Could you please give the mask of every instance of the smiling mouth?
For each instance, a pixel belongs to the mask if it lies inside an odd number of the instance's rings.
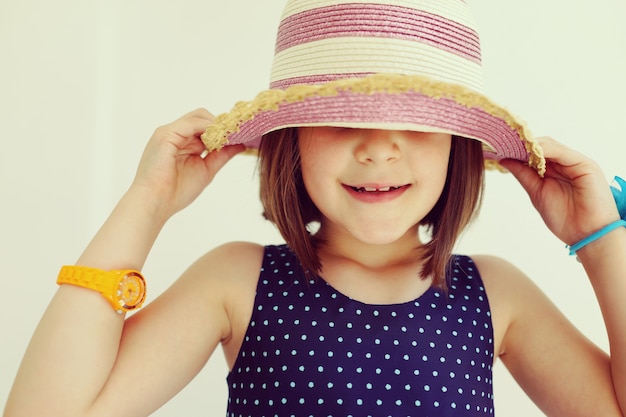
[[[382,193],[394,191],[408,186],[405,185],[403,186],[389,186],[377,188],[375,187],[358,187],[350,186],[351,189],[359,193]]]

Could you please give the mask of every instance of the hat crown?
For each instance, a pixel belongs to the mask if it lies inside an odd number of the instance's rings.
[[[426,76],[435,80],[461,85],[478,92],[482,92],[482,74],[480,41],[469,7],[463,0],[289,0],[284,10],[278,32],[271,76],[271,87],[282,89],[298,84],[320,84],[340,78],[359,78],[370,74],[383,73]]]
[[[269,90],[259,93],[254,100],[238,103],[230,113],[218,116],[202,137],[207,149],[218,149],[226,144],[244,143],[249,147],[259,147],[262,137],[270,132],[286,128],[306,126],[329,126],[436,132],[478,140],[483,143],[484,155],[493,167],[500,158],[511,158],[526,162],[541,174],[545,171],[545,161],[541,148],[524,123],[503,107],[493,102],[482,91],[482,74],[480,40],[466,0],[287,0],[279,28]]]

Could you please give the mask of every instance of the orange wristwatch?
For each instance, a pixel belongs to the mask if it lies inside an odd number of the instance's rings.
[[[78,266],[63,266],[60,271],[57,280],[57,284],[69,284],[97,291],[101,293],[113,307],[118,314],[137,309],[141,307],[145,299],[146,291],[145,279],[139,271],[133,270],[116,270],[106,271],[93,268]]]

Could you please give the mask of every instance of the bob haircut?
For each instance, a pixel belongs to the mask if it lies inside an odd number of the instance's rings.
[[[322,266],[317,254],[317,248],[324,243],[311,230],[310,224],[321,221],[321,214],[308,195],[302,179],[297,132],[297,128],[287,128],[266,134],[263,138],[259,149],[260,195],[265,218],[274,223],[285,240],[299,259],[307,276],[315,277],[321,273]],[[419,274],[422,279],[433,276],[433,286],[447,290],[446,274],[452,263],[451,253],[457,239],[476,214],[481,204],[484,185],[484,165],[482,145],[479,141],[454,136],[452,141],[446,181],[441,195],[432,209],[419,224],[430,234],[430,240],[416,251],[416,257],[423,261]]]

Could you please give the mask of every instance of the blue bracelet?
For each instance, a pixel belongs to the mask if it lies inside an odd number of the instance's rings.
[[[595,241],[612,231],[622,226],[626,227],[626,181],[616,175],[613,183],[610,188],[617,206],[621,219],[610,224],[601,229],[571,246],[566,246],[569,250],[569,255],[575,255],[577,251],[590,243]]]
[[[626,221],[621,219],[608,225],[578,242],[569,247],[569,255],[575,255],[577,251],[592,242],[604,236],[610,232],[622,226],[626,227]]]

